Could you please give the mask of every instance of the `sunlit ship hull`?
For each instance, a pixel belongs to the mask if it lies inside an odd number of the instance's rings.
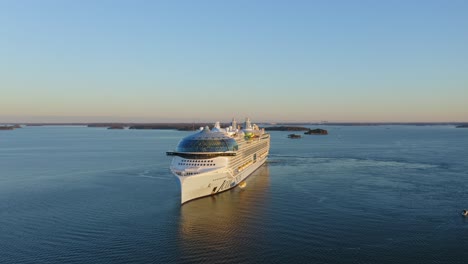
[[[226,170],[222,170],[217,172],[209,172],[201,174],[188,176],[181,176],[174,174],[179,180],[181,192],[181,204],[195,199],[220,193],[236,187],[239,183],[243,181],[262,165],[264,164],[267,158],[265,157],[236,175],[235,177],[231,177],[230,173]]]

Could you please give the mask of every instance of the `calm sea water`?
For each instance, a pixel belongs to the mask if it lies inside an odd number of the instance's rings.
[[[0,131],[0,263],[265,263],[468,263],[468,219],[461,216],[462,209],[468,209],[468,130],[445,126],[427,126],[327,127],[329,136],[306,136],[298,140],[286,139],[287,132],[272,132],[271,155],[268,162],[248,179],[246,189],[237,188],[214,197],[197,200],[180,207],[177,183],[169,171],[170,158],[165,156],[187,132],[155,130],[112,130],[82,127],[25,127],[12,131]]]

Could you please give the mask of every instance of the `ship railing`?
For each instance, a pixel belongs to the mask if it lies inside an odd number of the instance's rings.
[[[232,169],[229,169],[227,170],[228,174],[232,177],[230,178],[234,178],[234,176],[235,178],[234,173]]]
[[[190,158],[197,159],[202,158],[200,159],[212,158],[222,156],[236,156],[236,152],[231,151],[221,152],[181,152],[173,151],[170,151],[166,152],[167,157],[168,156],[179,156],[185,158]]]

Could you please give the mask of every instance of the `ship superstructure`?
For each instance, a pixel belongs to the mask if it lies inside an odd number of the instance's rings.
[[[218,121],[211,130],[209,127],[202,128],[196,133],[183,138],[179,143],[175,151],[167,152],[167,155],[174,156],[170,168],[172,173],[178,178],[181,189],[181,202],[182,204],[191,200],[202,197],[212,195],[228,190],[236,186],[244,180],[265,162],[269,153],[270,143],[270,135],[256,125],[251,123],[248,117],[241,128],[234,119],[229,127],[225,128],[221,128]]]

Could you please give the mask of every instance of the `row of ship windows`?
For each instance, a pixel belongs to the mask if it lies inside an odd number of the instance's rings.
[[[208,164],[198,163],[186,163],[180,162],[182,163],[178,163],[178,165],[187,165],[194,166],[192,165],[201,166],[213,166],[217,165],[213,163]]]
[[[257,146],[253,147],[252,148],[245,151],[245,155],[250,155],[254,153],[263,148],[267,147],[267,142],[264,142]]]
[[[212,162],[211,163],[215,161],[212,160],[182,160],[182,162],[189,162],[204,163],[208,163]]]
[[[191,172],[189,173],[185,173],[184,175],[192,175],[199,174],[199,172],[192,172],[194,173]],[[177,175],[182,176],[183,176],[183,174],[182,172],[176,172]]]

